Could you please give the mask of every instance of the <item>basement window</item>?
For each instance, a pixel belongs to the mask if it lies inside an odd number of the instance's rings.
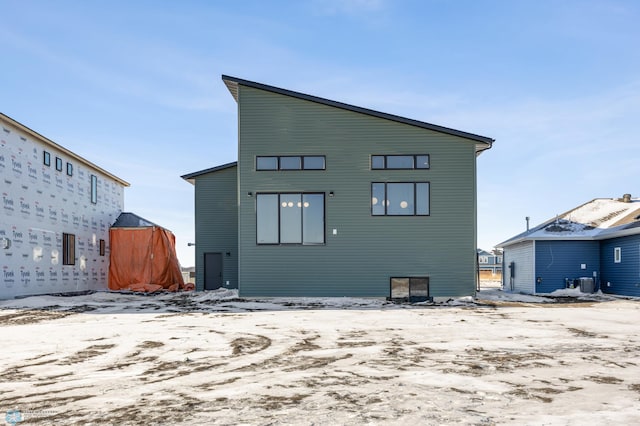
[[[398,300],[421,301],[429,300],[429,277],[392,277],[390,280],[390,298]]]

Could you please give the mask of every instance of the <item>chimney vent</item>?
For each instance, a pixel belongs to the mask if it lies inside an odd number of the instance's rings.
[[[625,203],[630,203],[631,201],[631,194],[627,194],[629,193],[623,195],[622,200]]]

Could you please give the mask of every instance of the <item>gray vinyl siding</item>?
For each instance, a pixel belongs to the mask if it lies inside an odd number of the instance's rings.
[[[475,290],[476,228],[476,158],[474,141],[380,118],[244,86],[239,86],[239,157],[240,183],[239,194],[240,294],[244,296],[389,296],[389,277],[426,276],[430,277],[430,295],[435,297],[473,295]],[[256,244],[256,225],[255,194],[261,192],[325,192],[326,244],[321,246],[268,246]],[[371,182],[415,182],[431,182],[430,217],[370,216]],[[326,171],[255,171],[255,157],[263,155],[326,155]],[[430,154],[430,170],[370,170],[371,154]]]
[[[198,176],[195,180],[195,188],[196,274],[196,290],[204,290],[204,253],[222,253],[223,271],[223,283],[229,281],[228,288],[238,288],[238,247],[237,166],[224,169]]]
[[[535,251],[535,241],[526,241],[504,247],[503,262],[504,262],[503,285],[505,290],[523,293],[531,294],[535,293],[535,280],[534,273]],[[510,265],[513,263],[514,273],[512,278],[511,271]]]

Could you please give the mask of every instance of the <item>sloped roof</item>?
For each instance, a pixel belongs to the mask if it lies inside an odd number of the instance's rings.
[[[122,212],[118,217],[115,222],[112,226],[114,228],[129,228],[150,227],[154,226],[160,228],[164,228],[135,214],[128,212]]]
[[[636,233],[640,233],[640,198],[630,198],[628,202],[620,198],[599,198],[588,202],[516,236],[499,244],[498,247],[502,247],[526,240],[596,240]]]
[[[90,168],[95,170],[116,181],[125,187],[131,186],[128,182],[114,175],[91,162],[75,153],[54,142],[19,122],[0,112],[0,122],[4,122],[15,127],[28,134],[28,135],[76,160]]]
[[[237,162],[232,162],[217,166],[199,171],[183,175],[180,177],[192,184],[195,184],[195,178],[196,178],[202,175],[230,168],[237,166]]]
[[[471,140],[476,142],[476,154],[491,148],[494,139],[487,137],[441,126],[395,115],[381,112],[348,104],[323,98],[263,84],[226,75],[222,75],[222,79],[237,103],[238,100],[238,86],[241,85],[309,101],[337,108],[368,115],[418,127]]]

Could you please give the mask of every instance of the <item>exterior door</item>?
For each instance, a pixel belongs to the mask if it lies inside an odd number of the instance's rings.
[[[222,287],[223,280],[222,273],[222,253],[204,253],[204,262],[205,266],[204,271],[204,290],[214,290]]]

